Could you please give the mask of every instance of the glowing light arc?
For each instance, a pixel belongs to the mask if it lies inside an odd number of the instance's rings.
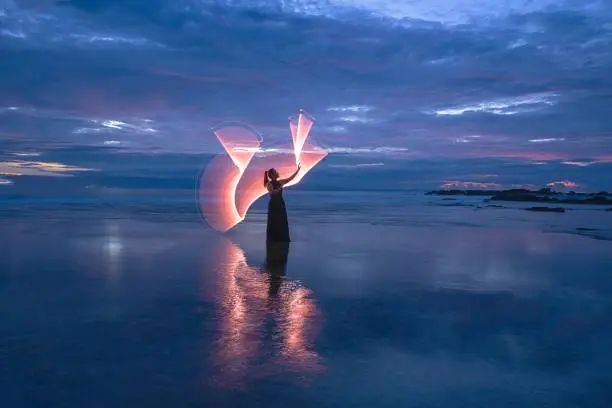
[[[293,173],[297,164],[302,164],[298,174],[286,187],[296,185],[317,164],[327,155],[325,151],[308,140],[310,131],[314,123],[314,119],[301,110],[298,116],[288,118],[292,144],[292,153],[260,154],[263,138],[251,127],[237,123],[230,123],[210,129],[226,152],[214,157],[200,176],[198,190],[198,201],[201,214],[210,226],[219,231],[225,232],[244,220],[249,209],[255,201],[267,192],[263,184],[263,172],[270,167],[276,168],[283,178]]]

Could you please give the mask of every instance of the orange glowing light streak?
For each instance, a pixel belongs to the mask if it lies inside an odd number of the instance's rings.
[[[301,111],[298,116],[289,119],[293,148],[291,153],[265,153],[260,150],[262,140],[253,129],[240,125],[228,125],[212,130],[228,155],[216,156],[207,166],[200,179],[198,196],[201,213],[209,224],[218,231],[225,232],[244,220],[249,209],[253,203],[267,192],[263,182],[263,172],[272,167],[276,168],[282,178],[294,173],[297,162],[301,164],[301,171],[286,187],[299,183],[308,172],[326,156],[327,152],[307,140],[314,120]]]

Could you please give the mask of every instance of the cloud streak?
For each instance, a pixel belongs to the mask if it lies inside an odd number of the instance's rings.
[[[10,161],[0,162],[0,175],[11,176],[68,176],[78,172],[91,171],[95,170],[81,167],[68,165],[54,162],[46,162],[24,161]]]
[[[562,180],[564,181],[555,181],[547,183],[547,186],[553,188],[559,187],[564,188],[574,188],[578,187],[578,184],[572,181],[566,180]]]
[[[439,116],[451,116],[462,115],[468,113],[488,113],[498,115],[515,115],[521,113],[533,112],[533,111],[547,106],[551,106],[555,104],[554,98],[559,95],[553,94],[535,94],[509,98],[502,98],[490,101],[486,101],[449,108],[435,110],[434,113]]]

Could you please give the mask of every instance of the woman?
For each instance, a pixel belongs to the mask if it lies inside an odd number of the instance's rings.
[[[288,221],[285,204],[282,194],[283,186],[290,182],[296,177],[302,166],[298,165],[297,170],[288,178],[279,180],[279,174],[273,167],[264,173],[264,185],[270,194],[270,198],[268,206],[267,235],[267,242],[290,242]]]

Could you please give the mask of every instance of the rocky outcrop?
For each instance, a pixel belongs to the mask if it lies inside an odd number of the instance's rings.
[[[512,189],[508,190],[444,190],[432,191],[425,194],[429,195],[452,196],[452,195],[461,196],[479,196],[490,197],[491,201],[535,202],[542,203],[569,204],[612,205],[612,195],[605,191],[597,193],[581,193],[571,192],[567,194],[555,192],[548,189],[543,189],[534,191],[525,189]]]

